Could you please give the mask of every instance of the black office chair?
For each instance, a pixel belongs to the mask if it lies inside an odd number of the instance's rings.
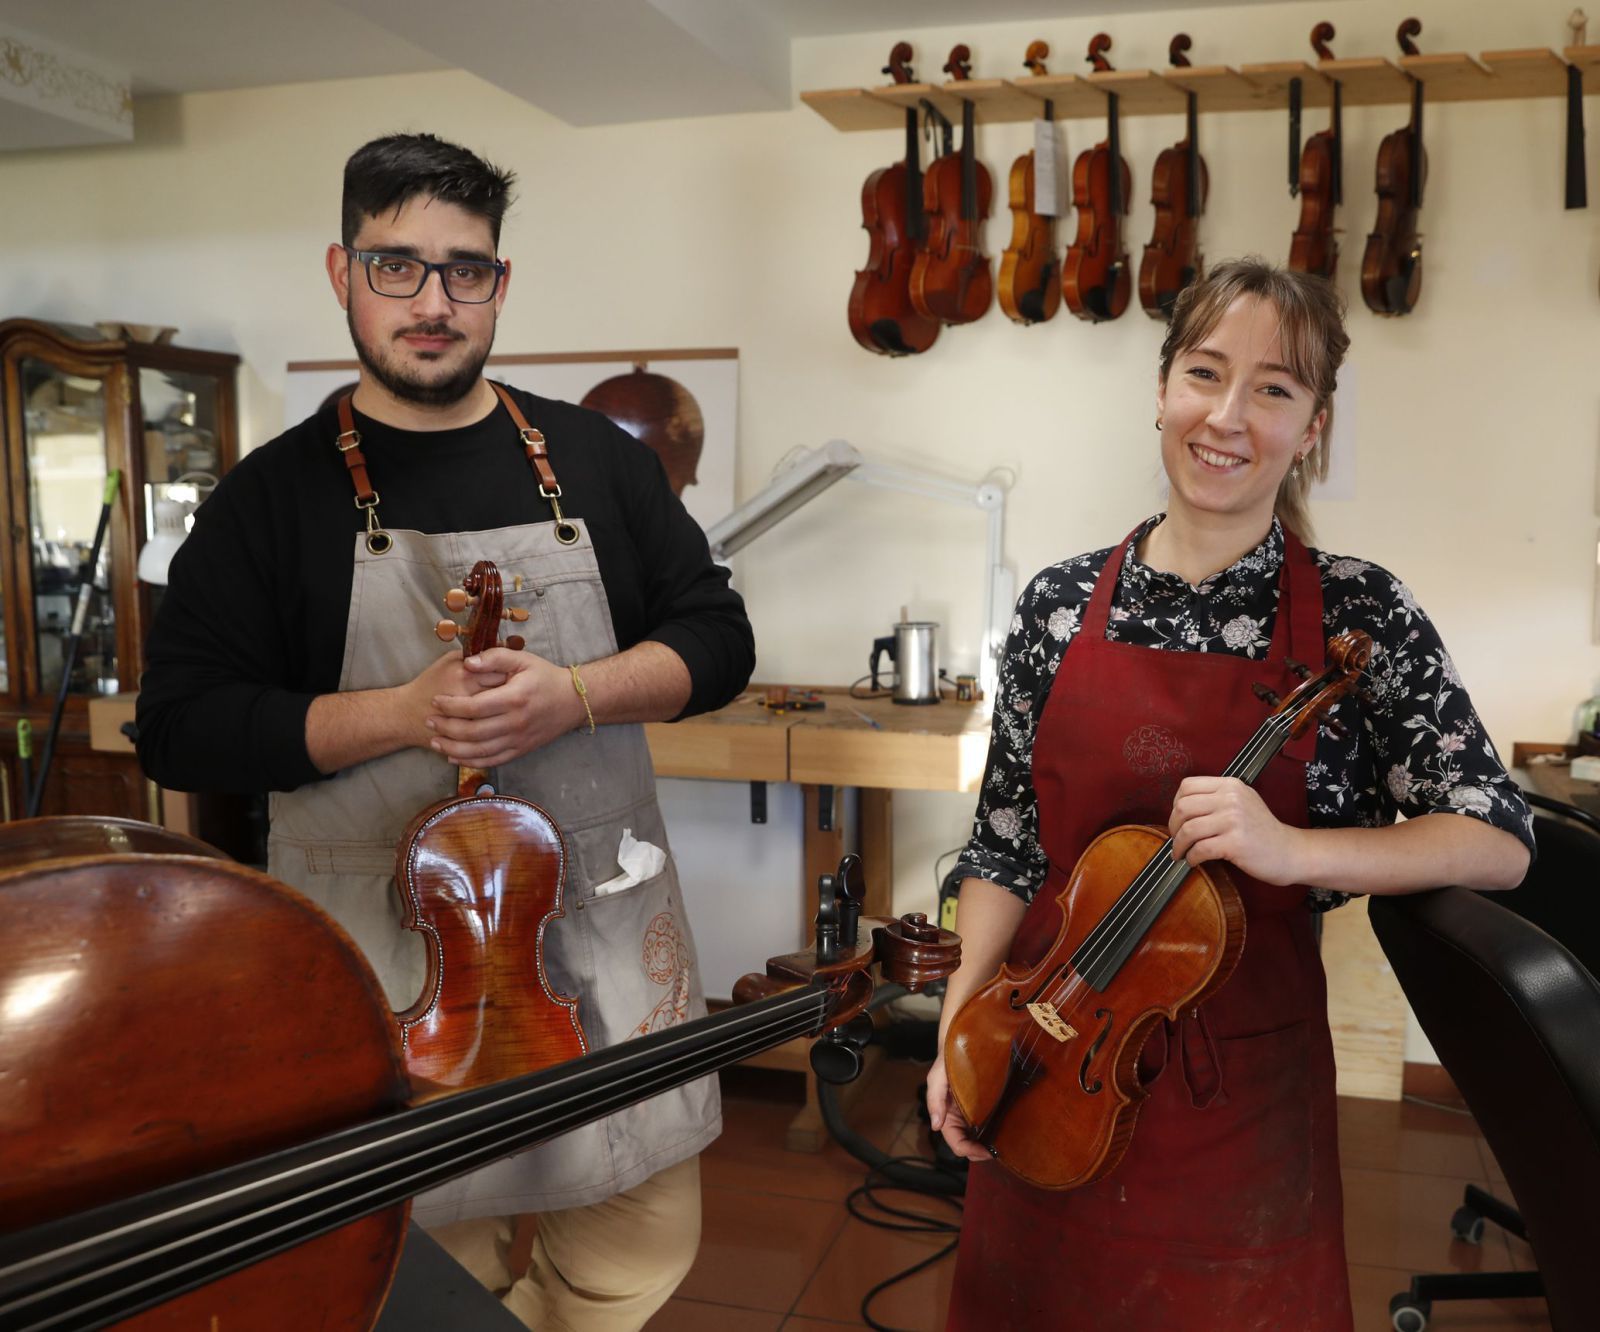
[[[1545,1296],[1557,1332],[1593,1328],[1600,1291],[1600,1011],[1600,818],[1532,794],[1529,802],[1560,817],[1535,816],[1538,856],[1522,886],[1512,892],[1481,894],[1458,888],[1370,900],[1371,923],[1420,1022],[1495,1153],[1521,1211],[1472,1186],[1450,1224],[1459,1238],[1477,1242],[1487,1218],[1529,1241],[1538,1259],[1539,1271],[1420,1275],[1390,1302],[1396,1332],[1424,1332],[1435,1300]]]

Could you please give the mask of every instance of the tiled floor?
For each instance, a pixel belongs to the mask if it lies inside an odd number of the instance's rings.
[[[862,1295],[879,1281],[937,1251],[946,1241],[941,1236],[876,1230],[849,1216],[842,1201],[864,1175],[864,1167],[831,1142],[817,1155],[790,1153],[783,1148],[784,1130],[797,1108],[798,1082],[738,1071],[726,1076],[724,1136],[703,1156],[704,1233],[698,1262],[675,1296],[648,1325],[649,1332],[816,1332],[865,1326],[858,1313]],[[1528,1247],[1489,1224],[1481,1247],[1453,1240],[1447,1225],[1467,1182],[1503,1191],[1503,1178],[1471,1119],[1462,1114],[1415,1104],[1345,1100],[1339,1105],[1348,1250],[1357,1332],[1389,1332],[1388,1301],[1416,1272],[1493,1270],[1534,1266]],[[926,1154],[913,1106],[922,1066],[897,1062],[884,1067],[849,1116],[852,1126],[886,1151]],[[942,1330],[954,1260],[951,1255],[885,1294],[872,1307],[877,1321],[917,1332]],[[1522,1332],[1549,1327],[1542,1300],[1435,1304],[1428,1332]],[[938,1204],[895,1193],[890,1200],[930,1215],[947,1215]]]

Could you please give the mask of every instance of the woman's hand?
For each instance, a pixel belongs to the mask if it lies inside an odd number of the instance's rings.
[[[927,1101],[932,1129],[940,1133],[955,1154],[970,1161],[987,1161],[992,1159],[989,1150],[971,1138],[970,1128],[958,1104],[950,1093],[942,1054],[934,1063],[927,1076]]]
[[[1189,777],[1178,786],[1168,827],[1174,839],[1173,856],[1194,865],[1217,860],[1226,861],[1261,882],[1280,886],[1304,882],[1305,830],[1278,821],[1254,788],[1235,778]]]

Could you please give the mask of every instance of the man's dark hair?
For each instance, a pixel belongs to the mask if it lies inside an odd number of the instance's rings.
[[[398,134],[372,140],[352,154],[345,166],[342,202],[342,241],[352,246],[364,220],[399,208],[415,197],[426,196],[455,205],[488,221],[497,250],[502,219],[510,202],[514,173],[499,169],[465,149],[430,134]]]

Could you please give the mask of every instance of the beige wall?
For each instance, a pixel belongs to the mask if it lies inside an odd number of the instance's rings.
[[[377,132],[423,127],[464,142],[519,171],[522,197],[503,241],[517,268],[498,343],[502,352],[734,344],[742,354],[739,493],[750,494],[792,447],[843,435],[876,456],[974,480],[996,466],[1013,470],[1006,551],[1021,579],[1064,555],[1111,542],[1160,502],[1151,395],[1160,327],[1137,312],[1095,329],[1068,318],[1023,330],[993,311],[977,326],[946,331],[929,355],[895,362],[861,353],[846,332],[845,297],[866,250],[857,203],[862,177],[899,154],[898,133],[840,135],[809,110],[575,131],[465,74],[435,74],[142,101],[133,147],[0,156],[0,314],[84,321],[109,317],[180,326],[184,343],[241,352],[246,437],[257,443],[279,429],[286,361],[349,355],[343,325],[321,275],[321,249],[336,236],[340,164],[353,147]],[[1574,704],[1597,690],[1600,658],[1590,639],[1600,395],[1600,209],[1561,211],[1562,103],[1549,99],[1430,108],[1425,293],[1413,317],[1382,321],[1362,309],[1355,283],[1363,238],[1373,219],[1372,162],[1380,137],[1405,119],[1401,108],[1349,110],[1343,287],[1354,302],[1352,362],[1360,383],[1354,498],[1315,509],[1322,545],[1377,560],[1405,576],[1439,624],[1497,744],[1566,736]],[[741,555],[737,572],[757,626],[762,677],[842,681],[862,672],[871,636],[885,631],[902,603],[947,625],[947,660],[971,661],[979,625],[983,526],[978,515],[846,485]],[[1424,51],[1560,44],[1566,6],[1523,7],[1482,0],[1352,0],[1126,16],[1115,21],[1117,64],[1157,64],[1178,27],[1194,34],[1196,63],[1281,59],[1305,53],[1309,27],[1332,12],[1342,56],[1389,50],[1401,15],[1421,14]],[[1201,130],[1214,188],[1203,243],[1212,260],[1252,251],[1283,258],[1299,209],[1286,193],[1283,115],[1207,116]],[[1098,21],[1055,21],[806,41],[795,48],[797,89],[874,82],[891,40],[905,34],[930,75],[956,39],[972,44],[979,76],[1013,70],[1030,38],[1050,40],[1055,70],[1073,70]],[[904,798],[898,848],[901,901],[926,902],[933,854],[963,840],[969,799]],[[1123,145],[1137,180],[1127,239],[1140,247],[1150,233],[1149,172],[1156,152],[1181,134],[1180,117],[1126,120]],[[998,187],[987,245],[997,255],[1009,237],[1004,178],[1028,130],[1013,125],[983,132],[979,146]],[[1600,196],[1600,107],[1589,97],[1590,169]],[[1064,128],[1069,155],[1099,139],[1100,125],[1074,120]]]

